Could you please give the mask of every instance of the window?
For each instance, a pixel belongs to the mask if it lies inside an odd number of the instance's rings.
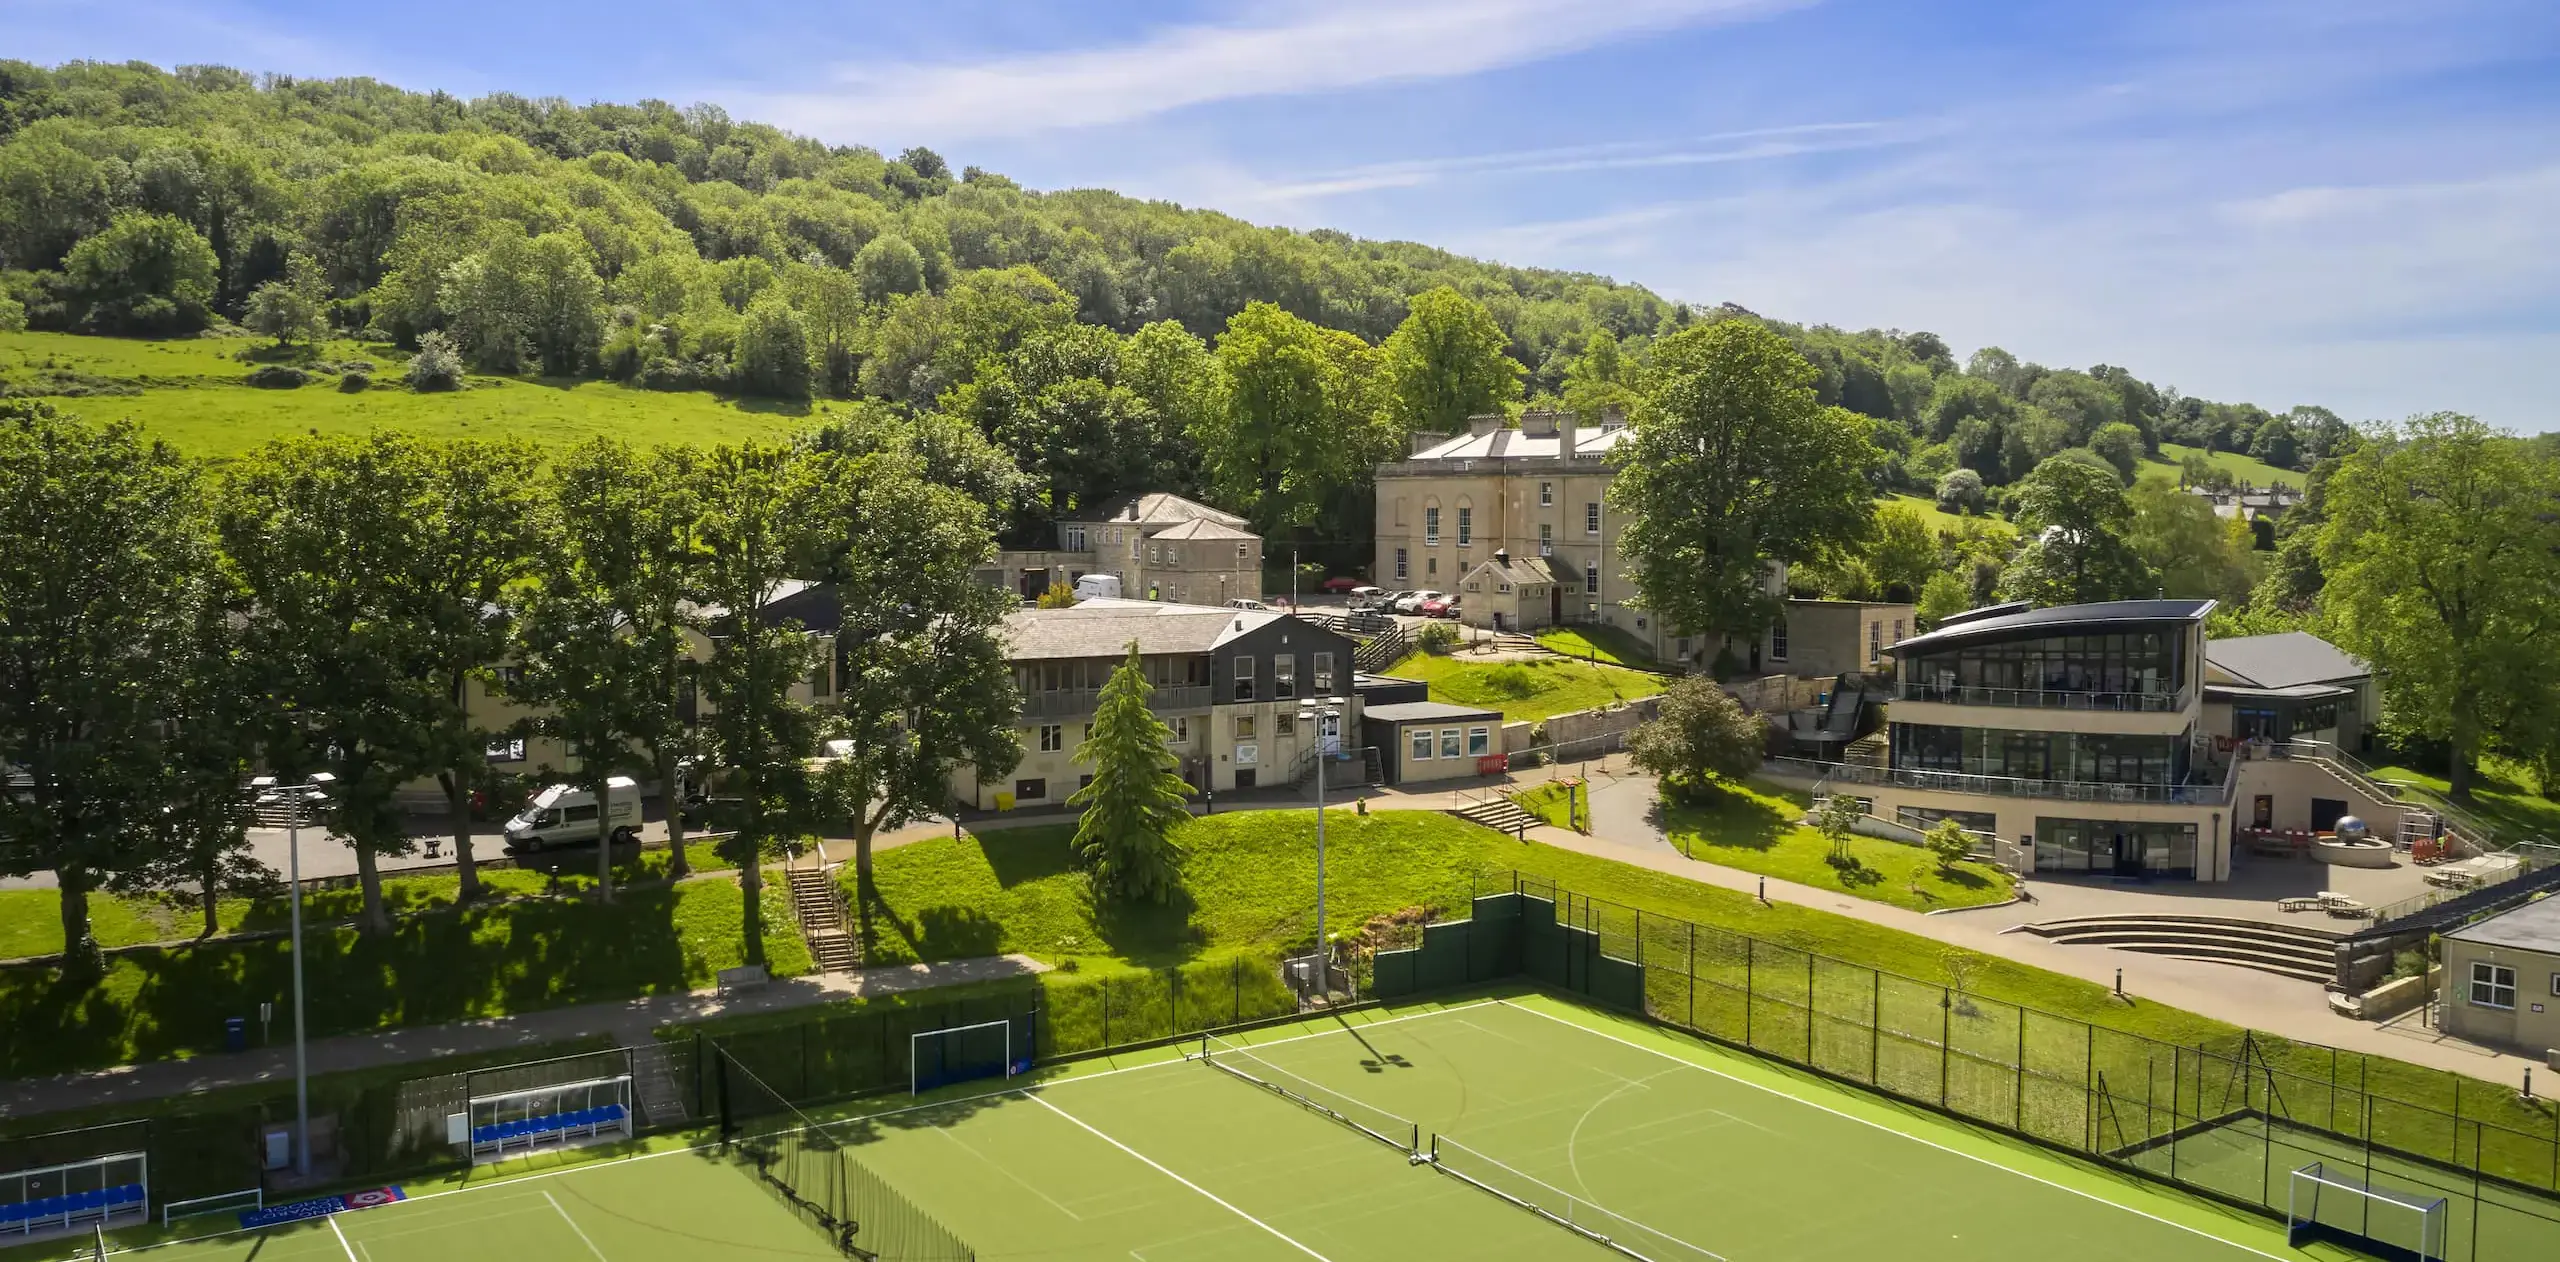
[[[1464,592],[1481,592],[1482,588],[1480,581],[1471,579],[1462,585]],[[1508,587],[1504,587],[1500,590],[1508,591]]]
[[[1463,729],[1452,728],[1442,730],[1440,734],[1440,758],[1453,759],[1462,757],[1463,737]]]
[[[1078,786],[1079,790],[1089,787],[1092,783],[1094,779],[1094,774],[1086,773],[1080,775],[1078,779]]]
[[[1893,623],[1893,638],[1891,643],[1898,644],[1905,636],[1905,619],[1896,619]]]
[[[1409,553],[1407,548],[1399,547],[1394,550],[1393,572],[1395,580],[1404,581],[1409,579]]]
[[[1468,546],[1471,542],[1471,519],[1472,511],[1470,507],[1462,506],[1457,509],[1457,545],[1463,547]]]
[[[1769,634],[1769,655],[1771,660],[1779,662],[1787,661],[1789,657],[1789,631],[1787,622],[1783,617],[1773,621]]]
[[[1237,745],[1234,750],[1234,763],[1240,767],[1258,765],[1258,745],[1247,743]],[[1238,787],[1251,787],[1243,782],[1240,775]]]
[[[1093,724],[1087,723],[1082,725],[1082,728],[1080,740],[1089,742],[1093,738]]]
[[[1313,692],[1318,695],[1331,695],[1334,691],[1334,654],[1330,652],[1318,652],[1313,655]]]
[[[1440,524],[1440,509],[1436,506],[1427,506],[1424,511],[1424,542],[1427,547],[1437,546],[1439,542]]]
[[[1046,797],[1047,793],[1045,778],[1026,778],[1015,781],[1014,795],[1017,802],[1035,801]]]
[[[1467,730],[1467,754],[1471,757],[1480,757],[1489,753],[1489,726],[1475,726]]]
[[[1497,582],[1497,594],[1510,594],[1513,590],[1512,584],[1506,582]],[[1473,590],[1472,584],[1470,590]]]
[[[2513,967],[2485,962],[2473,962],[2470,972],[2469,1001],[2476,1006],[2513,1010],[2516,1000],[2516,975]]]
[[[1256,659],[1249,656],[1239,656],[1233,659],[1234,690],[1233,699],[1239,702],[1255,700],[1256,670]]]
[[[1038,730],[1038,743],[1040,752],[1059,752],[1063,747],[1063,725],[1043,725]]]
[[[1249,545],[1243,544],[1238,544],[1236,550],[1236,558],[1239,563],[1246,563],[1249,559]]]
[[[1233,737],[1239,741],[1251,741],[1257,739],[1257,716],[1249,714],[1233,716]]]
[[[1174,716],[1169,719],[1170,736],[1169,745],[1187,745],[1190,741],[1189,716]]]
[[[1292,699],[1295,695],[1295,685],[1297,657],[1293,654],[1282,654],[1275,657],[1275,676],[1273,696],[1275,700]]]
[[[1882,620],[1871,620],[1869,624],[1869,663],[1874,664],[1880,660],[1882,643]]]
[[[597,805],[591,803],[580,806],[571,806],[565,809],[564,818],[567,823],[592,823],[596,821],[599,813]],[[2510,987],[2510,999],[2512,999],[2512,991]]]
[[[1539,506],[1544,507],[1552,507],[1554,502],[1553,495],[1553,484],[1549,482],[1540,482],[1539,487]]]
[[[522,738],[502,738],[489,743],[484,750],[487,761],[494,763],[524,762],[526,755],[526,741]]]
[[[815,667],[809,677],[809,688],[813,697],[827,697],[833,694],[834,672],[832,661],[821,660]]]
[[[521,683],[523,676],[522,667],[513,665],[502,665],[493,669],[492,674],[495,683],[502,688],[510,688]]]
[[[1597,564],[1586,564],[1584,576],[1584,591],[1588,594],[1597,594],[1600,589],[1600,573]]]
[[[1065,533],[1065,550],[1072,552],[1088,551],[1086,529],[1082,526],[1067,526]]]
[[[1587,535],[1596,536],[1601,533],[1601,504],[1597,502],[1587,502],[1586,507],[1585,526]]]
[[[1437,577],[1438,558],[1436,556],[1427,558],[1426,572],[1427,576],[1433,577]]]
[[[1411,758],[1416,761],[1430,760],[1433,756],[1434,742],[1432,730],[1426,729],[1415,729],[1410,732],[1411,742]]]
[[[1295,735],[1295,713],[1284,709],[1274,713],[1274,737],[1290,737]]]
[[[1539,527],[1539,557],[1553,557],[1553,525],[1549,523],[1541,523]]]

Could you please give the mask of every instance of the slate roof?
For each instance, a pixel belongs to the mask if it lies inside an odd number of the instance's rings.
[[[1206,518],[1194,518],[1150,535],[1153,540],[1219,540],[1250,541],[1260,538],[1249,531]]]
[[[1554,585],[1558,580],[1543,558],[1512,558],[1507,564],[1489,559],[1480,563],[1462,577],[1462,581],[1474,579],[1477,575],[1489,570],[1493,571],[1499,581],[1509,583],[1516,587],[1524,585]]]
[[[1147,492],[1117,497],[1086,509],[1078,509],[1060,519],[1072,523],[1136,523],[1142,526],[1171,525],[1193,520],[1204,520],[1235,528],[1244,528],[1250,524],[1246,518],[1168,492]]]
[[[2207,640],[2207,662],[2245,685],[2267,689],[2285,689],[2302,685],[2366,678],[2373,673],[2368,665],[2307,631]]]
[[[1005,634],[1012,660],[1120,657],[1133,639],[1142,654],[1207,653],[1228,640],[1289,615],[1270,612],[1128,600],[1091,599],[1069,608],[1019,610],[1007,616]]]
[[[2560,955],[2560,898],[2547,898],[2443,934],[2447,939],[2524,949]]]
[[[1498,711],[1434,701],[1422,701],[1363,707],[1363,718],[1391,722],[1499,717]]]

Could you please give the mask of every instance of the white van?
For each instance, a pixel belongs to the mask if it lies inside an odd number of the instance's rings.
[[[552,847],[590,845],[596,840],[598,811],[592,792],[567,784],[553,784],[538,792],[522,812],[503,826],[508,850],[530,852]],[[615,844],[637,843],[643,803],[635,781],[628,777],[610,777],[609,834]]]
[[[1078,601],[1097,598],[1116,599],[1123,595],[1122,581],[1119,576],[1110,574],[1093,574],[1081,576],[1074,581],[1073,593]]]

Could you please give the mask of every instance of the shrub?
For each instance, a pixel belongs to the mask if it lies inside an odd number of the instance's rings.
[[[371,378],[368,372],[358,370],[345,372],[340,378],[338,387],[341,392],[350,393],[362,392],[370,388]]]
[[[1459,637],[1456,627],[1452,624],[1444,621],[1434,621],[1426,624],[1415,633],[1413,642],[1421,651],[1435,655],[1444,655],[1456,647]]]
[[[1986,488],[1980,473],[1968,468],[1957,468],[1941,477],[1936,490],[1936,500],[1939,507],[1950,512],[1979,512],[1986,502]]]
[[[1658,717],[1636,728],[1627,745],[1635,766],[1665,781],[1680,779],[1702,787],[1709,777],[1735,781],[1759,768],[1768,740],[1768,726],[1705,676],[1685,676],[1662,695]]]
[[[430,332],[421,337],[417,353],[410,360],[405,373],[408,386],[419,392],[453,391],[463,387],[464,367],[458,350],[450,339],[440,332]]]
[[[1956,863],[1970,856],[1973,849],[1972,838],[1955,819],[1942,819],[1924,833],[1924,844],[1935,858],[1940,872],[1951,870]]]
[[[1508,663],[1487,668],[1482,677],[1482,684],[1486,691],[1510,700],[1523,700],[1545,690],[1545,684],[1531,668],[1515,663]]]
[[[246,375],[247,384],[261,388],[282,389],[297,388],[311,381],[311,374],[297,367],[283,364],[270,364],[258,367]]]

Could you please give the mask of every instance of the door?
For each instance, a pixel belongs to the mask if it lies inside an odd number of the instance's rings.
[[[2327,832],[2334,831],[2338,819],[2348,813],[2348,804],[2342,800],[2312,798],[2311,803],[2311,826],[2313,832]]]
[[[2271,795],[2256,795],[2253,802],[2251,828],[2261,830],[2272,829],[2273,799]]]
[[[1561,586],[1549,585],[1549,623],[1553,625],[1562,623],[1563,593]]]
[[[2140,877],[2144,872],[2142,845],[2138,835],[2118,830],[2113,837],[2113,851],[2115,874],[2119,877]]]
[[[1252,768],[1239,768],[1235,773],[1235,781],[1234,788],[1238,790],[1248,790],[1256,787],[1256,770]]]

